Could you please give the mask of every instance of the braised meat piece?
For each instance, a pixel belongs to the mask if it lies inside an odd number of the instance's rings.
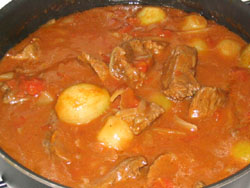
[[[14,55],[10,54],[8,54],[8,56],[14,59],[21,60],[36,60],[38,58],[40,51],[39,43],[39,39],[37,38],[33,38],[28,45],[24,47],[24,49],[20,52]]]
[[[17,91],[15,91],[8,86],[7,84],[3,84],[0,89],[1,92],[3,92],[3,103],[6,104],[22,104],[24,102],[29,100],[29,97],[27,96],[19,96],[17,93]]]
[[[169,59],[166,63],[163,70],[162,81],[163,91],[166,96],[174,100],[182,100],[188,97],[192,97],[195,93],[200,87],[196,79],[195,78],[195,69],[197,58],[197,53],[195,49],[184,45],[179,45],[181,46],[178,46],[173,50],[171,55]]]
[[[212,87],[204,87],[198,91],[194,97],[191,103],[189,110],[189,116],[192,118],[202,118],[207,117],[211,115],[215,112],[217,108],[222,106],[225,104],[226,100],[226,93],[220,89]]]
[[[131,179],[135,179],[141,176],[142,175],[141,170],[141,169],[147,165],[147,162],[145,158],[141,156],[137,156],[135,157],[131,157],[124,160],[119,164],[104,177],[97,182],[92,185],[91,187],[98,188],[105,188],[113,185],[116,183],[125,181]]]
[[[130,108],[124,109],[116,113],[116,115],[120,117],[130,125],[130,128],[132,132],[136,135],[140,134],[143,130],[149,126],[163,113],[164,113],[164,109],[156,104],[154,103],[150,103],[143,100],[142,100],[138,106],[137,108]]]
[[[161,154],[158,158],[155,159],[153,163],[150,167],[147,176],[147,182],[150,188],[156,181],[157,181],[162,178],[167,178],[165,177],[172,178],[173,178],[177,172],[178,170],[178,164],[176,163],[177,159],[177,157],[175,154],[171,153]]]
[[[152,54],[158,54],[165,46],[165,44],[163,43],[147,40],[132,39],[132,40],[125,42],[119,46],[115,48],[114,49],[111,55],[111,58],[109,66],[110,73],[115,79],[119,80],[123,80],[127,82],[131,86],[136,88],[141,87],[146,76],[144,71],[140,70],[140,64],[143,63],[145,67],[149,67],[152,63],[153,59]]]
[[[108,78],[109,74],[109,70],[108,65],[107,65],[102,61],[92,57],[90,55],[83,52],[82,53],[78,58],[80,60],[84,62],[89,64],[94,70],[102,81],[104,81]]]
[[[109,66],[110,73],[115,79],[119,80],[123,80],[127,82],[128,82],[128,84],[133,86],[137,88],[141,86],[142,86],[144,78],[145,78],[145,73],[142,72],[135,67],[134,67],[132,61],[131,63],[133,56],[133,52],[131,46],[129,49],[129,45],[124,45],[124,48],[123,46],[119,46],[114,49],[111,55],[111,58]],[[138,52],[134,52],[139,54],[141,54],[140,53],[139,49]]]

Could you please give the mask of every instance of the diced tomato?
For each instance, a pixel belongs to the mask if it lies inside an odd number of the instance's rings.
[[[154,183],[152,188],[173,188],[174,186],[173,182],[170,180],[166,178],[158,178],[156,182]]]
[[[109,63],[110,61],[110,57],[104,54],[101,54],[102,58],[102,59],[105,63]]]
[[[145,62],[143,61],[139,61],[141,62],[135,63],[135,67],[139,70],[144,73],[146,73],[148,69],[148,64]]]
[[[128,25],[124,27],[119,30],[120,33],[128,33],[134,28],[132,27],[134,26]]]
[[[136,108],[139,104],[140,100],[135,96],[134,92],[131,88],[127,88],[121,96],[121,106],[124,108]]]
[[[159,29],[158,34],[159,37],[168,38],[172,36],[172,32],[168,30],[160,30]]]
[[[152,64],[152,60],[151,58],[147,58],[145,59],[137,60],[134,62],[134,66],[139,70],[144,73],[145,73],[149,70],[148,69]]]
[[[43,81],[42,81],[38,79],[34,78],[30,80],[25,80],[21,81],[20,85],[20,89],[24,91],[28,94],[33,96],[38,94],[45,89],[45,85]]]

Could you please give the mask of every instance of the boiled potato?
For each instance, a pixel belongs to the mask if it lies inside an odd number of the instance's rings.
[[[131,140],[133,139],[133,134],[129,127],[129,125],[124,121],[120,118],[116,116],[110,116],[104,126],[99,133],[97,138],[101,143],[110,148],[112,148],[118,150],[122,150],[126,148]]]
[[[237,57],[235,56],[239,55],[241,48],[241,46],[238,42],[231,39],[225,39],[221,41],[216,45],[218,46],[216,46],[220,53],[225,56],[230,57]]]
[[[82,84],[73,85],[62,92],[58,99],[56,104],[55,109],[60,120],[61,120],[67,123],[78,125],[87,123],[101,115],[109,106],[110,102],[110,98],[109,94],[106,90],[91,84],[86,84],[82,83]]]
[[[156,23],[163,21],[166,17],[166,15],[164,11],[160,8],[154,7],[146,7],[141,10],[140,11],[137,15],[137,17],[142,25],[148,25]]]
[[[250,142],[248,141],[241,141],[237,142],[234,146],[233,144],[232,150],[232,154],[234,158],[241,161],[250,163]]]
[[[204,40],[200,39],[193,39],[189,44],[189,46],[196,48],[196,50],[200,52],[206,50],[207,50],[208,47],[207,46],[206,42]]]
[[[197,15],[190,15],[185,17],[183,22],[182,25],[182,30],[185,31],[189,31],[193,30],[202,29],[207,27],[207,21],[203,16]]]
[[[240,65],[241,67],[250,68],[250,44],[248,44],[244,49],[241,54],[240,59]]]

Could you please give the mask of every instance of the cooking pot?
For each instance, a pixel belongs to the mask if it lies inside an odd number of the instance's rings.
[[[119,4],[132,4],[155,5],[159,5],[168,6],[184,10],[190,12],[197,12],[209,19],[213,19],[218,23],[224,25],[232,31],[238,34],[248,42],[250,42],[250,7],[243,3],[239,0],[41,0],[13,0],[9,4],[0,10],[0,58],[12,47],[37,29],[49,20],[53,18],[58,18],[79,11],[81,11],[96,7]],[[4,187],[17,188],[35,188],[58,187],[66,187],[48,180],[32,172],[18,163],[0,148],[0,188]],[[209,186],[206,188],[250,188],[250,165],[249,165],[235,174]]]

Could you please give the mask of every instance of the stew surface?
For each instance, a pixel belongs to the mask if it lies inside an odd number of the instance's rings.
[[[213,183],[233,174],[250,163],[250,45],[226,28],[195,13],[188,13],[168,7],[113,6],[93,9],[55,20],[51,20],[8,52],[1,61],[0,68],[0,147],[20,163],[34,172],[51,180],[72,187],[102,188],[111,187],[190,188],[198,188]]]

